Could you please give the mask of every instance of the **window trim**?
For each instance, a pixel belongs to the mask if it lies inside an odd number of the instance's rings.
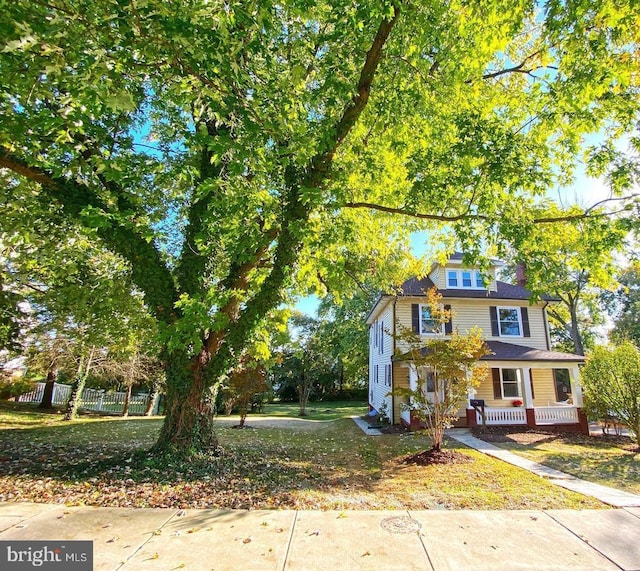
[[[422,311],[423,307],[429,309],[428,304],[418,304],[418,314],[419,334],[421,335],[430,336],[445,335],[445,323],[441,324],[441,330],[439,333],[432,330],[425,332],[422,327],[423,324],[422,319]]]
[[[478,280],[483,280],[483,276],[479,270],[469,269],[468,268],[454,269],[446,268],[446,289],[453,289],[476,290],[487,290],[487,284],[483,283],[482,287],[477,285]],[[463,283],[463,273],[469,272],[471,276],[471,285],[466,287]],[[450,274],[454,274],[456,279],[457,285],[451,285],[449,280],[450,278]]]
[[[510,401],[523,399],[521,383],[521,379],[518,373],[518,369],[514,368],[501,368],[499,369],[500,373],[500,386],[501,388],[502,400],[510,400]],[[504,385],[504,380],[503,371],[505,370],[511,370],[515,372],[515,376],[516,378],[515,382],[518,394],[515,396],[505,396]],[[511,381],[507,381],[511,384],[514,383]]]
[[[524,338],[524,333],[523,322],[521,308],[514,306],[496,306],[496,315],[498,330],[499,337],[516,338]],[[502,310],[516,311],[518,319],[519,334],[513,335],[503,333],[502,328],[502,322],[500,318],[500,311]]]

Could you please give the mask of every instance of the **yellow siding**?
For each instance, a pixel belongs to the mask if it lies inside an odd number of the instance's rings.
[[[398,363],[394,363],[393,368],[393,377],[394,389],[399,388],[409,388],[409,370],[406,366],[402,367]],[[395,396],[394,399],[394,421],[396,424],[400,423],[401,414],[402,410],[400,406],[401,402],[408,403],[408,398]]]
[[[472,327],[477,326],[481,328],[486,339],[527,346],[547,350],[545,322],[543,316],[543,306],[540,304],[529,306],[527,301],[506,301],[483,299],[450,299],[444,298],[444,302],[451,305],[453,327],[458,329],[462,333],[469,331]],[[489,306],[508,307],[526,307],[528,311],[529,322],[531,337],[492,337]],[[396,319],[398,323],[410,329],[412,325],[411,320],[411,304],[423,302],[424,297],[400,298],[397,305]]]
[[[547,406],[552,405],[556,401],[555,384],[553,373],[553,369],[541,369],[531,368],[531,376],[533,381],[534,397],[533,406]],[[491,371],[489,367],[485,376],[480,386],[476,391],[476,398],[485,400],[486,406],[495,407],[512,406],[510,400],[494,399],[493,390],[493,381]]]
[[[512,407],[510,401],[504,401],[500,399],[498,400],[494,399],[493,388],[493,383],[492,379],[491,368],[487,368],[483,379],[480,385],[476,390],[475,398],[484,400],[487,407],[500,407],[508,405]]]
[[[446,288],[445,281],[445,271],[438,266],[431,272],[430,272],[428,276],[436,286],[440,289]]]
[[[532,382],[534,389],[534,406],[546,406],[553,405],[556,400],[555,382],[552,369],[532,369]]]

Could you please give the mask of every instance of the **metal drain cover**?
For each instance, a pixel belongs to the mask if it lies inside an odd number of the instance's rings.
[[[385,518],[381,523],[382,528],[392,533],[405,534],[415,533],[419,531],[422,525],[417,521],[407,516],[399,516],[397,517],[393,517]]]

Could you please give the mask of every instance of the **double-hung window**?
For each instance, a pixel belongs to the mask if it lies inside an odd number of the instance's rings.
[[[519,383],[516,369],[501,369],[501,379],[502,395],[504,399],[521,397]]]
[[[520,308],[499,307],[497,310],[498,314],[498,324],[500,336],[521,337],[522,335],[522,328]]]
[[[420,305],[420,334],[426,335],[441,334],[444,332],[443,324],[439,324],[435,321],[431,315],[431,311],[428,305]]]

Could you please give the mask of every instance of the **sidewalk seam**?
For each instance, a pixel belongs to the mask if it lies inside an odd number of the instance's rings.
[[[565,525],[545,510],[542,510],[542,512],[555,522],[568,531],[577,538],[584,544],[590,548],[604,558],[609,561],[618,568],[624,571],[624,567],[621,566],[612,559],[603,553],[597,548],[577,533]]]
[[[420,542],[422,546],[426,556],[428,562],[432,571],[435,571],[435,568],[428,552],[425,544],[423,540],[423,536],[421,528],[417,533]],[[409,509],[406,512],[408,516],[412,519],[414,519]]]
[[[287,564],[291,546],[292,544],[293,536],[297,522],[298,510],[295,510],[294,515],[293,521],[289,538],[287,545],[287,547],[284,558],[282,569],[282,571],[285,571]]]
[[[175,517],[179,510],[173,513],[155,530],[150,534],[148,538],[141,543],[129,556],[116,567],[115,567],[114,571],[118,571],[124,567],[147,543],[149,543],[154,536],[155,531],[161,530]]]

